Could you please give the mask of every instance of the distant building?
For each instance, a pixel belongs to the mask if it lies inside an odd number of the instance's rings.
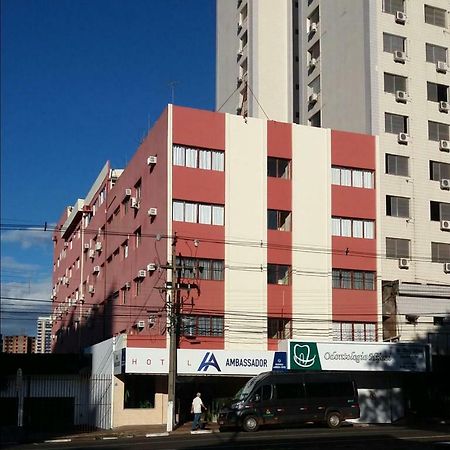
[[[23,335],[19,336],[3,336],[2,349],[3,353],[14,353],[18,354],[35,353],[35,344],[36,338]]]
[[[38,317],[37,322],[36,347],[36,353],[51,353],[51,334],[52,324],[51,317],[49,316],[47,317]]]

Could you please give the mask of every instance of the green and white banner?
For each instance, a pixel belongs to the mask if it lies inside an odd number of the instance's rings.
[[[322,342],[305,342],[290,340],[286,342],[287,346],[286,350],[288,354],[288,368],[294,370],[319,370],[354,371],[401,371],[424,372],[429,369],[429,351],[428,346],[423,344],[380,343]]]

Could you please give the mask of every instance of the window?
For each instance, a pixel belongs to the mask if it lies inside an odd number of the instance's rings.
[[[367,170],[354,169],[332,166],[332,184],[336,185],[347,186],[372,189],[374,186],[374,175],[373,171]]]
[[[432,44],[426,43],[426,61],[429,62],[436,64],[438,61],[447,62],[447,48]]]
[[[268,157],[267,164],[267,176],[270,177],[281,178],[286,179],[290,179],[290,170],[291,164],[290,160],[286,159],[272,157]]]
[[[140,227],[134,232],[135,236],[135,247],[136,249],[139,248],[141,241],[141,227]]]
[[[435,83],[427,82],[427,97],[428,101],[439,102],[443,101],[447,102],[448,100],[448,86]]]
[[[390,93],[394,94],[398,91],[402,91],[407,92],[407,78],[403,76],[388,73],[384,73],[384,91]]]
[[[391,238],[387,237],[386,240],[386,258],[410,258],[410,240],[406,239],[395,238]]]
[[[450,179],[450,164],[446,163],[438,162],[434,161],[430,161],[430,180],[436,181],[440,181],[442,179]]]
[[[410,158],[398,155],[386,154],[385,160],[386,172],[388,174],[402,176],[409,176],[409,159]]]
[[[178,145],[173,145],[173,165],[207,170],[224,171],[224,152],[208,149],[194,148]]]
[[[404,37],[396,35],[389,34],[387,33],[383,33],[383,50],[384,52],[393,53],[396,51],[400,51],[405,52],[406,50],[406,46],[405,44],[406,40]]]
[[[224,280],[224,260],[206,259],[182,257],[178,257],[176,263],[180,278],[208,280]]]
[[[321,90],[320,87],[320,76],[317,76],[308,86],[308,95],[310,95],[314,93],[317,94],[319,94]]]
[[[310,61],[313,59],[319,59],[320,55],[320,41],[317,41],[308,51],[308,61]]]
[[[406,116],[389,113],[385,113],[385,132],[390,133],[397,134],[401,132],[406,133],[408,132],[408,117]]]
[[[139,375],[124,374],[123,378],[124,382],[124,409],[141,408],[154,408],[155,400],[155,392],[154,377],[150,377]]]
[[[386,195],[386,216],[409,218],[410,214],[409,207],[410,199],[403,197],[392,196]]]
[[[128,240],[126,240],[122,245],[122,251],[123,257],[124,259],[128,257]]]
[[[276,394],[276,398],[280,400],[287,400],[292,401],[292,399],[306,398],[305,397],[304,387],[302,383],[299,382],[295,383],[278,383],[274,385],[275,390]]]
[[[425,23],[431,24],[437,26],[445,28],[446,26],[446,14],[447,14],[446,10],[434,7],[427,5],[426,4],[424,8],[425,16]]]
[[[320,111],[317,111],[313,116],[312,115],[308,121],[309,126],[316,127],[321,127],[321,118]]]
[[[333,341],[376,341],[376,323],[355,323],[333,322]]]
[[[350,237],[359,238],[374,239],[374,221],[369,220],[332,217],[332,236]]]
[[[173,200],[173,220],[177,221],[193,223],[198,223],[212,225],[224,225],[224,207],[220,205],[202,204]]]
[[[446,243],[440,243],[432,242],[431,245],[431,255],[432,262],[436,262],[441,263],[450,262],[450,244]]]
[[[270,316],[267,320],[267,328],[268,338],[273,339],[290,339],[292,336],[292,326],[291,319],[285,318],[270,318]]]
[[[121,302],[123,305],[127,304],[128,298],[128,292],[129,290],[127,286],[125,286],[121,289],[122,297]]]
[[[289,285],[290,283],[290,266],[286,265],[274,264],[268,264],[267,269],[267,280],[268,284]]]
[[[224,320],[223,316],[202,316],[186,315],[181,317],[181,334],[185,336],[215,336],[220,337],[224,335]]]
[[[135,295],[138,296],[140,295],[141,291],[141,286],[143,282],[143,278],[136,278],[135,281]]]
[[[405,12],[404,5],[404,0],[383,0],[383,12],[395,15],[397,11]]]
[[[332,269],[332,288],[343,289],[370,290],[375,290],[375,273],[371,272],[355,271],[343,269]]]
[[[430,201],[430,220],[433,221],[450,220],[450,203],[446,203],[433,201]]]
[[[433,141],[448,140],[449,140],[449,125],[447,124],[437,122],[429,121],[428,122],[428,139]]]
[[[272,230],[285,231],[291,231],[291,212],[287,211],[269,210],[267,215],[268,219],[268,229]]]

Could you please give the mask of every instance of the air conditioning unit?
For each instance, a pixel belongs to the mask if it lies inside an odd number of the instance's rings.
[[[63,277],[63,284],[64,284],[68,285],[69,283],[69,279],[67,277]]]
[[[316,32],[318,27],[317,24],[318,23],[312,22],[310,25],[309,29],[309,33],[312,34]]]
[[[99,273],[100,271],[100,266],[96,265],[98,266],[94,266],[93,271],[93,273]]]
[[[157,156],[152,155],[147,158],[147,165],[155,165],[157,162]]]
[[[126,198],[131,196],[132,192],[133,191],[129,188],[126,188],[125,191],[124,195]]]
[[[68,242],[64,242],[64,248],[68,248],[69,247],[69,243]]]
[[[130,282],[126,282],[124,286],[124,290],[125,289],[129,290],[131,288],[131,284]]]
[[[406,258],[399,258],[398,264],[399,262],[399,268],[402,269],[409,269],[409,260]]]
[[[148,211],[148,216],[152,216],[153,217],[157,215],[157,208],[150,208]]]
[[[448,220],[444,219],[446,220],[441,220],[440,225],[441,230],[446,231],[450,231],[450,220]]]
[[[131,196],[130,203],[130,207],[135,209],[139,209],[139,203],[137,199],[138,198],[132,197]]]
[[[140,320],[136,323],[136,327],[140,329],[146,328],[145,327],[145,322],[144,320]]]
[[[90,244],[89,243],[85,243],[84,246],[84,252],[88,251],[90,247]]]
[[[448,274],[449,272],[450,274],[450,262],[446,262],[445,264],[444,262],[444,272]]]
[[[101,251],[102,249],[102,244],[101,242],[97,242],[95,245],[95,250],[97,251]]]
[[[450,179],[441,179],[440,182],[440,188],[445,190],[449,190],[450,188]]]
[[[449,102],[445,101],[440,101],[439,104],[439,111],[441,112],[448,113],[450,109],[450,105]]]
[[[148,324],[150,327],[153,326],[156,322],[156,317],[154,316],[150,316],[148,319]]]
[[[318,94],[316,93],[312,93],[309,97],[308,102],[311,104],[316,103],[318,99]]]
[[[94,249],[90,249],[89,252],[89,257],[93,259],[95,256],[95,251]]]
[[[450,141],[446,140],[440,140],[439,145],[439,149],[442,151],[450,151]]]
[[[315,68],[317,64],[317,59],[315,58],[311,58],[308,65],[308,68],[311,70]]]
[[[146,270],[139,270],[138,272],[138,276],[136,277],[141,278],[145,278],[146,276]]]
[[[407,133],[401,132],[398,135],[398,143],[403,144],[407,144],[409,140],[409,135]]]
[[[396,90],[395,97],[397,102],[407,103],[405,102],[407,102],[409,98],[408,94],[404,91],[399,91],[401,90],[397,91]]]
[[[407,17],[405,13],[401,11],[397,11],[395,15],[395,22],[401,24],[405,24],[406,22]]]
[[[442,73],[446,73],[448,70],[448,66],[446,62],[444,61],[437,61],[436,64],[436,71]]]
[[[95,293],[95,289],[93,285],[89,285],[88,290],[89,293],[91,294]]]
[[[156,264],[154,263],[149,263],[147,266],[147,271],[152,272],[156,270]]]
[[[406,59],[406,53],[403,51],[396,50],[393,54],[394,56],[394,61],[396,62],[405,63]]]

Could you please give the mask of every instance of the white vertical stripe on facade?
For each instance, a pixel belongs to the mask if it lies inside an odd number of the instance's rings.
[[[331,276],[331,152],[331,130],[293,125],[292,134],[293,145],[292,154],[292,204],[293,216],[292,235],[293,241],[292,264],[293,270],[292,283],[293,295],[294,339],[325,341],[331,339],[332,299]]]
[[[173,213],[172,209],[173,197],[173,163],[172,165],[173,155],[172,149],[173,141],[173,105],[169,103],[167,114],[167,204],[167,235],[172,237],[173,229],[172,217]],[[167,239],[167,255],[169,261],[171,260],[172,248],[172,239]],[[167,282],[172,282],[173,275],[171,270],[167,270]],[[170,345],[170,333],[166,333],[166,343],[168,349]],[[171,327],[169,313],[167,316],[167,326]],[[172,293],[168,290],[166,296],[172,295]],[[167,297],[165,301],[169,300]]]
[[[226,161],[225,202],[225,337],[225,349],[261,349],[267,345],[266,319],[267,313],[267,249],[263,246],[248,245],[257,242],[267,242],[267,125],[265,121],[250,118],[246,121],[240,116],[226,115],[225,148]],[[229,241],[239,241],[239,245],[232,245]]]

